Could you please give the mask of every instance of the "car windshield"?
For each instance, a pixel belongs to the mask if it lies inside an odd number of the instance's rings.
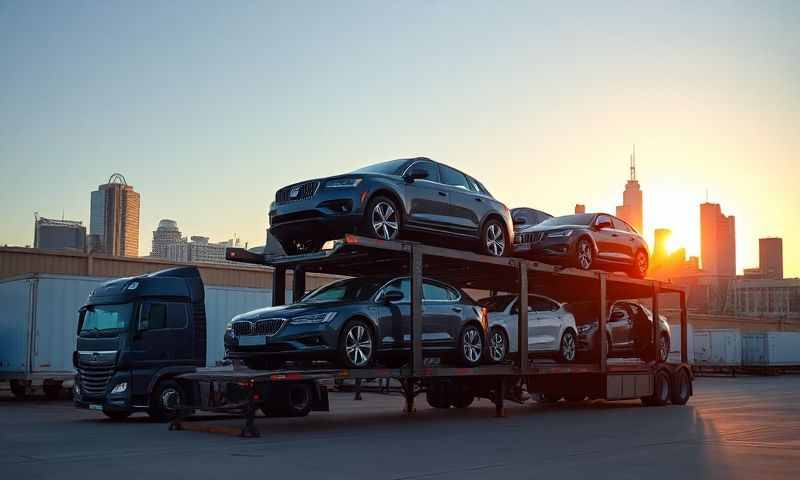
[[[503,312],[507,307],[516,297],[511,295],[496,295],[498,296],[489,297],[478,301],[479,305],[485,308],[490,312]]]
[[[594,217],[594,214],[576,214],[550,218],[541,222],[538,226],[552,226],[575,225],[590,225]]]
[[[387,279],[365,278],[354,278],[338,281],[322,287],[310,293],[301,299],[299,303],[316,303],[336,301],[365,301],[371,298],[380,287],[386,283]]]
[[[100,305],[89,306],[84,310],[80,324],[79,335],[86,336],[94,334],[102,334],[127,330],[133,311],[133,306],[130,302],[125,304]]]
[[[397,159],[363,167],[354,171],[353,173],[374,173],[390,175],[401,175],[409,160],[405,159]]]

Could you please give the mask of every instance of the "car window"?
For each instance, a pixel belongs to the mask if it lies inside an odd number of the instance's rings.
[[[423,300],[428,301],[448,301],[452,300],[449,294],[448,289],[441,285],[431,282],[423,281]]]
[[[610,216],[606,215],[598,215],[595,221],[594,225],[599,225],[603,223],[610,223],[613,227],[613,224]]]
[[[469,183],[466,176],[460,172],[444,165],[440,165],[441,181],[443,183],[452,186],[464,188],[466,190],[470,190]]]
[[[410,166],[408,170],[409,171],[412,169],[420,169],[426,171],[429,175],[423,180],[427,180],[435,182],[440,182],[439,171],[437,167],[433,162],[425,161],[417,161]]]
[[[386,286],[383,291],[385,292],[391,290],[398,290],[402,292],[404,297],[404,301],[411,302],[411,286],[409,278],[404,278],[395,280]]]
[[[613,219],[613,224],[615,229],[626,232],[633,233],[633,229],[625,222],[615,217]]]
[[[489,297],[479,300],[478,303],[481,306],[485,308],[490,312],[503,312],[508,306],[510,302],[516,298],[516,297],[509,295],[497,295],[495,296]]]
[[[529,305],[532,311],[538,312],[542,312],[557,311],[559,308],[558,304],[546,298],[537,296],[529,296]]]
[[[625,304],[633,317],[645,316],[644,315],[644,313],[642,309],[638,304],[632,303]]]

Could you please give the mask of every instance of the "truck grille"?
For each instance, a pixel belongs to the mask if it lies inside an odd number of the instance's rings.
[[[82,396],[93,398],[102,398],[105,394],[106,388],[114,372],[115,364],[109,364],[102,365],[94,364],[90,365],[80,362],[77,369],[80,376],[80,388]]]
[[[273,336],[280,330],[286,321],[285,319],[278,318],[274,319],[266,319],[254,321],[240,321],[234,322],[232,327],[233,331],[236,336],[249,335],[258,335]]]
[[[283,188],[277,191],[276,194],[275,200],[277,204],[307,199],[313,197],[316,193],[320,183],[319,181],[311,181]]]
[[[533,243],[541,241],[543,239],[545,232],[530,232],[524,233],[517,234],[517,243]]]

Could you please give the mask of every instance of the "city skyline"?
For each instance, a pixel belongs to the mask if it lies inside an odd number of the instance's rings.
[[[338,173],[387,159],[425,155],[457,167],[478,178],[509,207],[528,206],[556,214],[570,213],[576,201],[614,214],[632,142],[637,144],[637,176],[645,191],[643,232],[650,243],[655,227],[672,229],[672,246],[685,246],[688,255],[700,255],[698,205],[708,198],[736,217],[737,273],[758,264],[758,237],[783,237],[785,276],[800,276],[800,218],[785,213],[800,202],[793,176],[800,147],[800,97],[796,92],[800,70],[799,6],[793,2],[736,6],[713,2],[665,11],[656,5],[586,4],[581,15],[554,6],[512,2],[499,6],[443,2],[408,5],[246,5],[224,10],[178,2],[145,9],[124,5],[84,4],[64,5],[6,4],[0,11],[0,59],[3,63],[0,157],[4,172],[0,193],[0,244],[31,245],[30,216],[36,210],[48,217],[89,220],[85,195],[115,170],[124,173],[142,196],[140,246],[160,218],[178,218],[185,229],[227,239],[235,233],[252,245],[263,244],[267,208],[276,189],[296,181]]]

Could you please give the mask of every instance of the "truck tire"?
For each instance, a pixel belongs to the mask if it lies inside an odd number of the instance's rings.
[[[677,405],[685,405],[688,401],[691,394],[691,382],[689,374],[686,369],[680,368],[675,375],[674,382],[672,390],[671,399],[672,404]]]
[[[155,420],[161,422],[165,422],[170,420],[176,416],[178,406],[185,402],[186,398],[186,394],[180,384],[174,380],[170,379],[158,381],[151,395],[148,411],[148,415]]]
[[[297,383],[289,385],[281,392],[276,395],[272,402],[269,402],[261,408],[262,412],[266,417],[303,417],[309,414],[313,405],[314,393],[312,389],[312,384],[306,383]]]
[[[656,372],[654,379],[654,390],[652,395],[641,399],[642,403],[647,406],[664,406],[670,401],[672,386],[672,380],[669,375],[665,370],[661,369]]]
[[[130,412],[112,411],[102,411],[106,416],[113,421],[122,421],[128,418],[131,414]]]
[[[63,384],[61,381],[56,383],[49,383],[43,385],[43,390],[47,399],[51,401],[55,401],[60,399],[63,392]]]
[[[15,398],[19,400],[24,400],[28,397],[29,385],[28,381],[22,380],[10,380],[10,389]]]

